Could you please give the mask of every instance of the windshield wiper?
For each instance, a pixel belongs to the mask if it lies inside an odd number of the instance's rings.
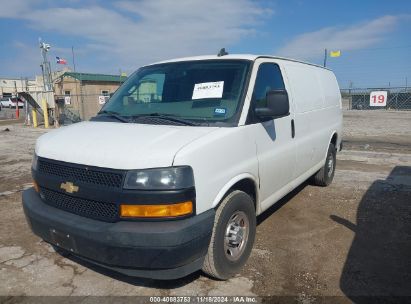
[[[116,112],[112,111],[103,110],[98,113],[98,115],[102,114],[106,114],[106,116],[113,117],[120,121],[125,123],[129,123],[130,121],[127,119],[121,116]]]
[[[135,119],[143,118],[148,117],[153,117],[169,121],[180,123],[184,125],[188,125],[192,126],[199,125],[199,124],[192,121],[181,118],[176,115],[172,114],[171,114],[151,113],[149,114],[144,114],[132,116]]]

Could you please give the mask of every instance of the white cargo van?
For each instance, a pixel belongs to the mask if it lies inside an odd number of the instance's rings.
[[[22,193],[24,210],[32,231],[56,248],[107,268],[130,275],[160,279],[178,278],[200,269],[215,278],[226,279],[239,271],[250,255],[256,232],[256,217],[307,179],[320,186],[330,185],[334,175],[337,151],[341,149],[342,119],[340,91],[334,74],[328,69],[315,65],[277,57],[248,55],[224,55],[176,59],[142,67],[128,78],[96,116],[88,121],[61,128],[40,137],[37,142],[32,168],[34,187]]]

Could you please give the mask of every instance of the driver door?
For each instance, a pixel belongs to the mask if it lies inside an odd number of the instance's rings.
[[[265,107],[267,92],[278,89],[284,89],[289,91],[283,79],[281,68],[277,63],[264,60],[264,62],[259,62],[251,103],[251,110],[249,116],[249,123],[253,123],[257,150],[257,155],[259,167],[260,191],[260,212],[264,211],[285,194],[289,192],[291,188],[290,183],[294,176],[296,161],[296,148],[293,131],[294,115],[292,104],[290,104],[290,115],[281,118],[271,119],[263,121],[256,116],[253,110],[256,107]],[[289,101],[291,101],[291,97],[289,93]]]

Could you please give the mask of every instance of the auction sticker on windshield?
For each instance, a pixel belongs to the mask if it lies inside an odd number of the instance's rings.
[[[217,98],[222,98],[223,93],[224,81],[220,81],[216,82],[211,82],[201,83],[195,84],[193,91],[192,99],[194,100],[196,99]]]

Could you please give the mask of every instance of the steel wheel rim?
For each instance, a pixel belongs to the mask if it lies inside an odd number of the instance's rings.
[[[224,249],[226,257],[231,261],[235,261],[239,259],[244,251],[248,240],[250,227],[249,220],[246,214],[242,211],[236,211],[230,218],[228,222],[225,230],[224,245]]]

